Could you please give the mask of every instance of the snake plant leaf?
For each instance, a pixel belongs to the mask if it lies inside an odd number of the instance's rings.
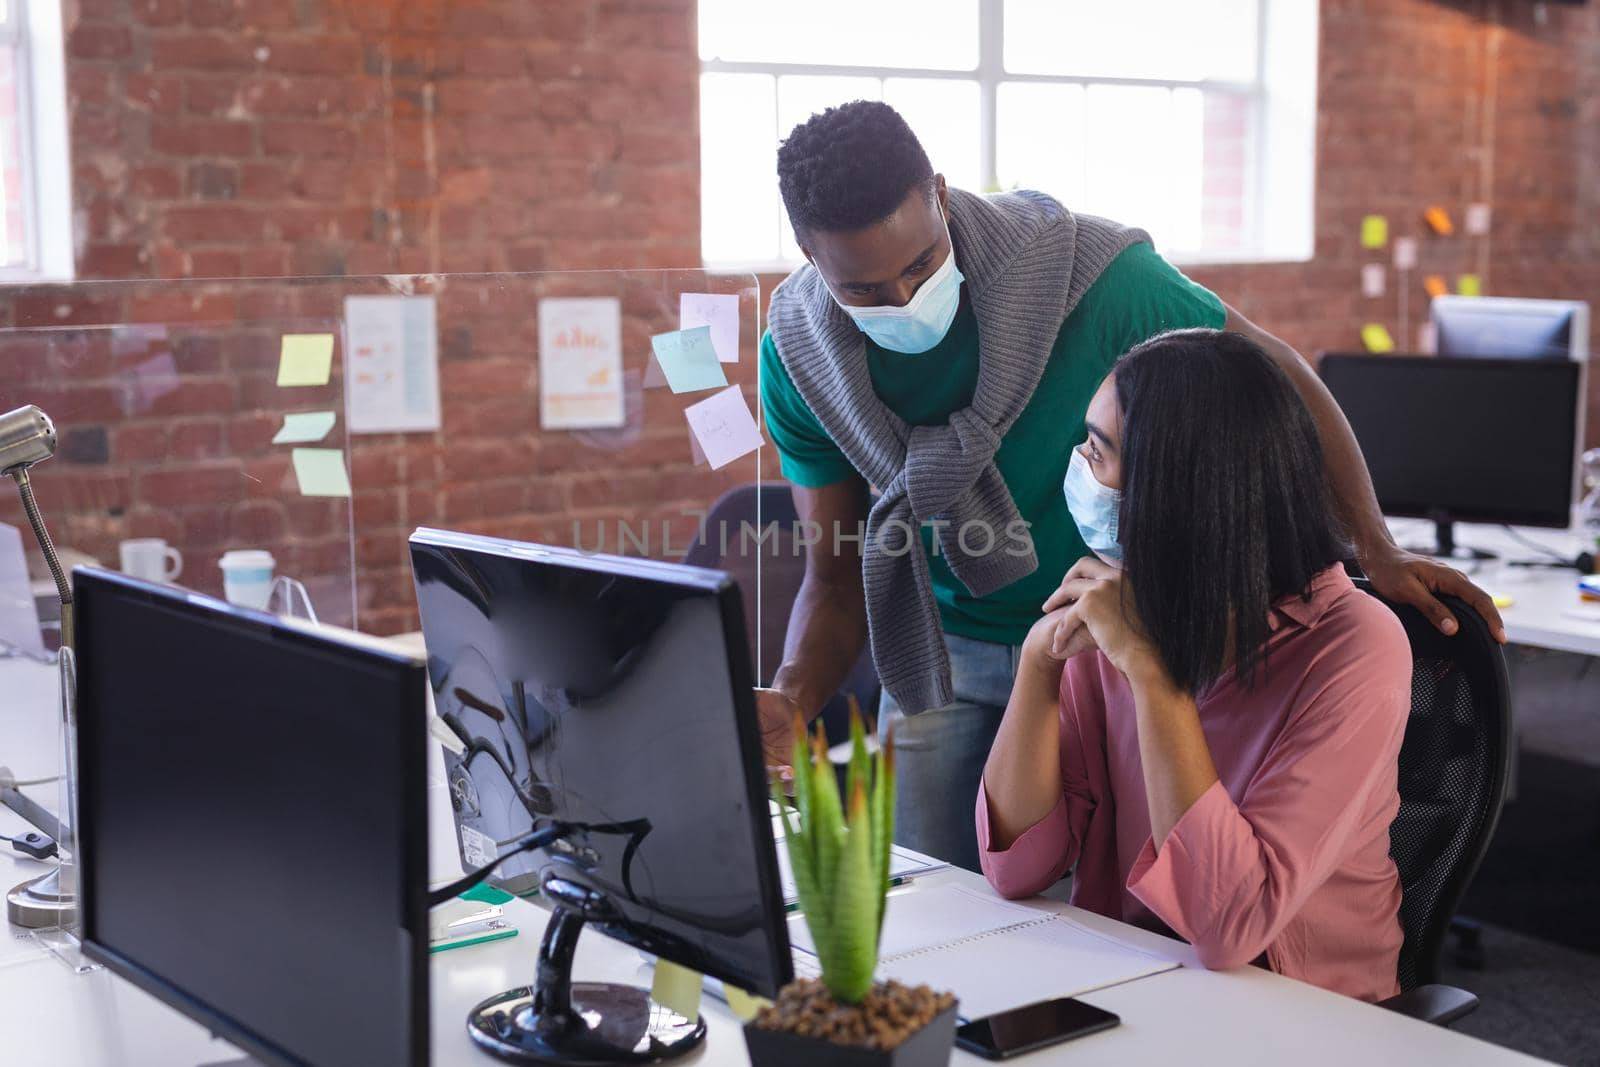
[[[809,793],[812,810],[801,829],[813,841],[816,880],[820,888],[836,884],[837,866],[846,835],[843,812],[837,784],[832,765],[828,758],[826,741],[820,724],[812,739],[813,751],[810,759],[801,767],[794,768],[797,776],[804,770],[810,774]]]
[[[872,846],[877,885],[874,946],[880,943],[889,885],[890,853],[892,843],[895,809],[894,754],[893,727],[884,735],[877,763],[870,805]]]
[[[822,958],[824,983],[838,1001],[858,1004],[871,989],[877,957],[876,907],[880,896],[871,853],[870,810],[864,785],[858,782],[850,797],[848,833],[842,849],[834,892],[836,898],[828,926],[829,958]]]

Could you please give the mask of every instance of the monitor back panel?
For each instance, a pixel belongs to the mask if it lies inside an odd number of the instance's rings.
[[[527,892],[553,873],[601,891],[622,914],[605,932],[694,968],[770,996],[791,971],[739,597],[732,583],[717,572],[478,539],[429,543],[422,532],[412,538],[412,558],[437,713],[466,749],[444,757],[466,867],[482,866],[513,841],[550,820],[570,824],[574,833],[549,848],[506,860],[496,879],[512,892]]]

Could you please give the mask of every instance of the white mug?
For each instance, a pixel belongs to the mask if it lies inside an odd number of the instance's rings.
[[[180,553],[161,538],[136,538],[119,542],[120,569],[129,575],[149,581],[169,582],[177,578],[182,572],[182,558]]]
[[[223,574],[224,595],[228,602],[251,608],[265,609],[270,598],[275,560],[271,553],[263,550],[229,550],[218,561]]]

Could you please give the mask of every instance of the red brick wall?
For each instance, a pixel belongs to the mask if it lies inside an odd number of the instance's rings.
[[[700,260],[694,0],[69,0],[67,69],[81,276],[142,279],[693,266]],[[322,288],[279,284],[0,291],[0,324],[53,328],[11,340],[0,354],[0,407],[38,401],[70,428],[61,454],[37,481],[61,539],[113,561],[116,539],[146,532],[181,540],[199,574],[237,536],[277,536],[304,553],[301,569],[325,567],[353,526],[363,625],[382,631],[412,624],[402,540],[415,523],[436,521],[515,536],[564,536],[575,514],[676,515],[725,483],[690,465],[681,421],[654,415],[644,438],[580,456],[535,431],[530,301],[486,313],[441,310],[445,427],[441,433],[358,438],[352,447],[353,507],[283,503],[283,458],[263,453],[260,392],[273,356],[271,322],[338,314]],[[1419,276],[1478,271],[1492,293],[1587,297],[1600,308],[1600,8],[1479,0],[1324,0],[1321,53],[1316,255],[1308,264],[1196,268],[1194,276],[1304,351],[1355,347],[1362,322],[1384,321],[1402,342],[1396,292],[1369,302],[1359,292],[1361,215],[1387,213],[1395,233],[1422,236],[1422,265],[1407,294],[1413,328],[1425,303]],[[127,377],[152,356],[89,326],[117,322],[165,321],[173,388],[139,410]],[[1436,201],[1456,214],[1478,199],[1495,207],[1489,239],[1423,235],[1419,212]],[[632,345],[672,317],[641,295],[627,309]],[[1207,190],[1208,226],[1235,210],[1219,190]],[[753,338],[747,337],[737,380],[753,385]],[[1591,405],[1590,442],[1600,440],[1600,403]],[[673,399],[655,390],[644,401],[653,413]],[[0,519],[17,520],[9,494],[0,494]]]

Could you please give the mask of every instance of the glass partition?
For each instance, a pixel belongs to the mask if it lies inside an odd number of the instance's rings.
[[[56,453],[30,470],[37,503],[66,567],[89,561],[247,603],[251,602],[382,635],[418,629],[406,540],[421,525],[598,551],[719,565],[730,548],[752,564],[741,569],[753,655],[760,657],[758,553],[737,553],[739,543],[761,545],[761,467],[758,386],[759,290],[753,275],[640,270],[221,281],[96,283],[1,290],[0,413],[35,404],[57,427]],[[52,816],[69,809],[69,793],[42,781],[62,773],[55,595],[12,485],[0,491],[1,556],[24,551],[39,621],[26,617],[27,596],[0,597],[12,629],[0,629],[8,696],[0,715],[0,760]],[[38,953],[37,944],[16,936],[0,947],[0,963]],[[27,828],[11,809],[0,806],[0,834]],[[717,530],[709,516],[727,494],[733,520]],[[32,648],[5,638],[32,625],[44,631]]]

